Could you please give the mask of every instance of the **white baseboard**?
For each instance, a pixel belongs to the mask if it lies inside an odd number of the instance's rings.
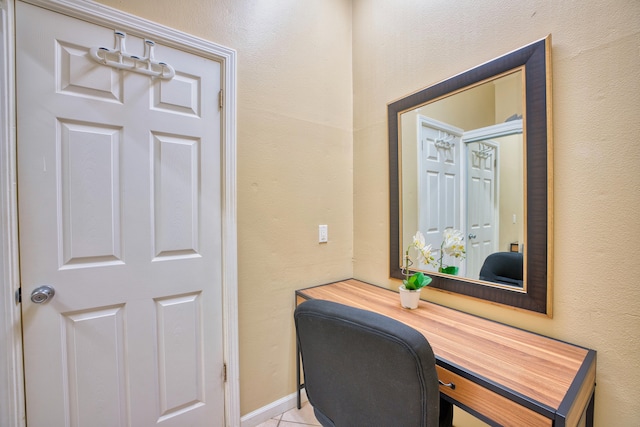
[[[271,403],[245,415],[241,417],[241,427],[254,427],[268,420],[273,417],[285,412],[296,407],[297,405],[297,394],[295,392],[291,394]],[[307,397],[304,388],[301,392],[301,400],[303,403],[307,401]]]

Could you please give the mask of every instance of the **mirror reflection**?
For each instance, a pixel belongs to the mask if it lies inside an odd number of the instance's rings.
[[[408,242],[417,231],[429,236],[433,254],[427,254],[433,267],[421,266],[432,278],[430,288],[551,316],[553,264],[553,193],[551,93],[551,35],[401,98],[388,104],[389,158],[389,254],[390,278],[404,279]],[[451,245],[442,247],[449,253],[440,259],[440,245],[445,232],[459,237],[465,243],[465,259],[452,257]],[[447,264],[459,272],[438,271]]]
[[[426,243],[431,245],[436,262],[434,266],[420,263],[413,267],[428,272],[444,272],[466,278],[490,282],[496,285],[523,288],[524,251],[526,234],[525,177],[525,138],[523,133],[524,101],[524,73],[521,67],[493,78],[400,114],[400,135],[402,230],[402,247],[409,246],[417,229],[423,233]],[[448,229],[459,230],[463,236],[466,253],[462,258],[446,254],[442,245],[444,232]]]

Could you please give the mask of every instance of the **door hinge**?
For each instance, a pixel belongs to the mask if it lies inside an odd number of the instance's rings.
[[[219,108],[222,109],[224,104],[224,96],[222,88],[219,92]]]
[[[223,365],[223,372],[224,382],[227,382],[227,365],[225,362]]]
[[[21,302],[21,287],[15,291],[15,302],[16,304],[20,304]]]

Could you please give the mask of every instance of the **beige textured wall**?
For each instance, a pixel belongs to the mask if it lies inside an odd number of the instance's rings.
[[[640,1],[553,1],[507,2],[502,0],[416,1],[354,0],[354,207],[355,277],[395,289],[398,283],[388,279],[388,209],[386,103],[546,36],[552,33],[555,183],[555,281],[553,319],[518,312],[427,289],[426,298],[597,350],[596,426],[635,426],[640,418],[640,284],[640,227],[637,214],[640,208],[640,119]],[[470,418],[455,418],[458,426],[476,425]]]
[[[271,0],[267,1],[231,0],[101,0],[102,3],[234,49],[238,52],[238,206],[239,316],[241,411],[244,415],[294,392],[295,376],[295,346],[293,322],[294,289],[352,277],[353,236],[351,34],[351,0]],[[318,244],[318,224],[328,224],[329,243]]]

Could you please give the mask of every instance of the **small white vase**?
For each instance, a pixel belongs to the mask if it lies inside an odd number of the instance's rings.
[[[415,290],[407,290],[403,284],[399,288],[400,299],[402,307],[410,309],[417,309],[419,302],[421,289]]]

